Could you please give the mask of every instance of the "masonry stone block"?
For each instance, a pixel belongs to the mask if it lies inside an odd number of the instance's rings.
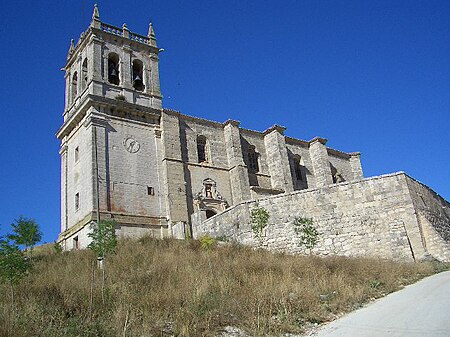
[[[272,188],[282,190],[285,192],[290,192],[294,190],[293,185],[293,181],[291,173],[289,160],[284,135],[283,136],[284,128],[277,126],[275,126],[265,132],[264,140],[267,156],[269,172],[271,177]]]
[[[315,138],[310,142],[310,146],[309,150],[317,187],[323,187],[332,184],[333,182],[327,150],[325,144],[326,140],[319,138]]]

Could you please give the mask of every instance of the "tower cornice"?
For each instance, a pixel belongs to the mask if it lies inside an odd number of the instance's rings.
[[[102,108],[106,110],[112,109],[112,112],[104,114],[113,117],[121,116],[120,115],[125,113],[127,119],[135,122],[142,123],[137,117],[135,121],[132,116],[148,116],[148,123],[152,124],[159,123],[159,119],[161,115],[161,109],[157,109],[123,101],[119,101],[116,99],[112,99],[100,96],[89,94],[83,100],[75,111],[66,120],[56,134],[57,138],[61,139],[69,134],[84,118],[91,107]]]

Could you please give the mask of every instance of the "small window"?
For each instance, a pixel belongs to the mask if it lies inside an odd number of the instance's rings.
[[[144,89],[143,74],[143,63],[139,60],[135,60],[133,61],[132,70],[132,79],[133,87],[138,91],[143,91]]]
[[[209,161],[207,159],[206,147],[207,149],[207,140],[205,136],[200,135],[200,136],[197,137],[197,144],[198,162],[200,163]]]
[[[81,79],[82,89],[83,90],[86,88],[88,79],[88,62],[87,58],[85,58],[82,65],[82,75]]]
[[[74,249],[78,250],[79,248],[79,243],[78,236],[77,236],[73,238],[73,249]]]
[[[212,184],[205,184],[205,197],[209,199],[212,199],[213,198],[212,191]]]
[[[72,104],[74,102],[76,98],[78,93],[77,92],[78,74],[76,71],[73,75],[72,80],[72,95],[71,100]]]
[[[80,200],[79,193],[76,193],[75,196],[75,210],[77,211],[79,208],[80,204]]]
[[[79,147],[76,147],[74,153],[74,161],[77,162],[79,161]]]
[[[250,145],[248,149],[248,154],[247,152],[248,160],[248,167],[250,172],[255,173],[259,171],[259,166],[258,159],[259,155],[256,151],[255,146],[251,145]]]
[[[108,58],[108,82],[117,85],[119,85],[120,81],[119,72],[119,57],[116,53],[111,53]]]
[[[149,186],[147,186],[147,193],[148,195],[152,195],[153,197],[154,193],[154,188]]]

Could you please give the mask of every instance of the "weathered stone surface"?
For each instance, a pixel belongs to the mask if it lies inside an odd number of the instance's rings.
[[[292,253],[309,253],[300,243],[299,235],[295,232],[293,223],[295,218],[312,218],[319,233],[317,246],[311,251],[316,255],[371,256],[397,260],[412,261],[421,257],[426,253],[441,261],[449,261],[449,242],[447,238],[450,232],[450,217],[448,211],[449,204],[437,196],[427,187],[415,181],[403,173],[398,173],[363,180],[338,184],[316,189],[299,191],[242,203],[234,206],[208,220],[201,222],[193,222],[194,234],[197,237],[207,234],[218,237],[226,237],[230,240],[253,246]],[[257,205],[266,209],[270,215],[268,225],[264,230],[262,239],[256,238],[252,230],[250,212]],[[427,202],[422,204],[422,211],[427,217],[415,211],[419,191]]]

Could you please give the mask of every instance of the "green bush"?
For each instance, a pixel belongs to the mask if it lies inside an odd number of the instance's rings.
[[[300,240],[300,244],[306,247],[311,254],[312,249],[317,245],[318,241],[319,233],[314,226],[314,222],[312,218],[308,218],[296,217],[293,224],[295,233],[299,236]]]
[[[204,235],[199,239],[201,248],[207,250],[212,248],[213,247],[217,244],[217,240],[212,237],[208,235]]]
[[[262,239],[263,234],[263,230],[267,227],[268,223],[269,216],[270,216],[268,211],[263,207],[260,207],[257,203],[256,205],[251,211],[251,227],[254,234],[256,238]]]

